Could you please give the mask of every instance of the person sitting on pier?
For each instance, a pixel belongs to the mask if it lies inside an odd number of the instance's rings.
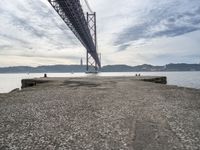
[[[47,74],[45,72],[44,77],[45,78],[47,78]]]

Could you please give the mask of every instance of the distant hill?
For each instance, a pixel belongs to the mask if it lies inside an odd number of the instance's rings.
[[[169,71],[200,71],[200,64],[187,64],[181,63],[183,64],[170,64],[166,65],[166,70]]]
[[[187,64],[181,63],[183,64],[168,64],[164,66],[155,66],[147,64],[140,65],[136,66],[120,65],[110,65],[104,66],[101,68],[101,72],[144,72],[163,71],[200,71],[200,64]],[[0,68],[0,73],[59,73],[78,72],[85,72],[86,68],[86,66],[74,65],[53,65],[49,66],[44,66],[32,67],[24,66],[10,67],[6,67]]]
[[[24,66],[10,67],[0,68],[0,73],[57,73],[74,72],[85,72],[85,68],[86,68],[85,66],[75,65],[53,65],[49,66],[44,66],[32,67]]]

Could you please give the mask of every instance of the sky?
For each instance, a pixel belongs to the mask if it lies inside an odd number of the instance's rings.
[[[91,7],[97,14],[98,51],[102,56],[102,65],[125,64],[133,66],[143,64],[164,65],[170,63],[200,63],[200,0],[112,0],[88,0]],[[79,64],[81,57],[85,61],[86,50],[84,48],[46,0],[0,0],[0,67],[11,66],[33,66],[46,65],[63,64],[67,65],[72,64]],[[82,0],[83,6],[83,10],[87,10]]]

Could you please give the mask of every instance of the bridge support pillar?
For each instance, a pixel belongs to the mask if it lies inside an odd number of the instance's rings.
[[[93,13],[87,13],[87,21],[88,27],[90,31],[92,38],[93,41],[95,45],[96,52],[93,53],[97,53],[98,56],[97,49],[97,33],[96,29],[97,31],[96,20],[96,14],[95,12]],[[97,65],[96,61],[92,58],[91,53],[90,54],[87,50],[86,54],[87,52],[86,57],[86,68],[87,66],[86,71],[88,72],[92,72],[90,73],[94,72],[97,73],[100,68],[101,67]]]
[[[99,69],[99,68],[96,62],[92,57],[90,53],[86,52],[86,72],[89,73],[97,73]]]

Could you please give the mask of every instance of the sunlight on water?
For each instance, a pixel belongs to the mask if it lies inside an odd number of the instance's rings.
[[[167,76],[168,84],[171,85],[175,85],[185,87],[196,88],[200,89],[200,72],[142,72],[141,75],[146,76]],[[24,79],[32,78],[43,77],[44,74],[40,73],[35,73],[33,74],[0,74],[0,93],[6,93],[16,88],[20,88],[21,86],[21,80]],[[73,73],[75,74],[69,73],[48,73],[48,77],[83,77],[88,76],[87,74],[83,73]],[[97,74],[100,76],[135,76],[136,73],[134,72],[124,72],[122,73],[103,73]]]

